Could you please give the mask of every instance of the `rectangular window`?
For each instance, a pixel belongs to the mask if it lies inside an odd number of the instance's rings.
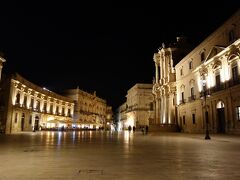
[[[180,72],[181,77],[183,74],[183,69],[181,67]]]
[[[205,52],[202,52],[201,55],[201,62],[205,60]]]
[[[185,114],[183,117],[183,123],[185,126]]]
[[[191,96],[193,99],[194,95],[194,87],[191,87]]]
[[[229,42],[233,42],[235,39],[235,37],[234,30],[230,30],[232,31],[229,31],[228,37],[229,35],[228,39],[229,37]]]
[[[238,66],[236,66],[232,68],[232,74],[233,82],[237,82],[238,78]]]
[[[150,110],[153,110],[153,102],[151,102],[150,105]]]
[[[182,103],[184,103],[184,92],[181,93]]]
[[[15,113],[15,123],[17,123],[18,117],[18,113]]]
[[[195,121],[195,114],[192,114],[192,120],[193,124],[197,123]]]
[[[220,74],[215,76],[216,84],[216,88],[219,89],[220,87],[221,82],[220,79]]]
[[[35,99],[31,98],[30,107],[33,108],[34,100]]]
[[[236,109],[237,120],[240,121],[240,106],[237,106]]]
[[[192,69],[193,68],[192,63],[194,62],[190,61],[189,64],[189,69]]]
[[[30,115],[29,119],[29,123],[31,126],[32,122],[32,115]]]

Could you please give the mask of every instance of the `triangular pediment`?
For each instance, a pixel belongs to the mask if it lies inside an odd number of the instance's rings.
[[[209,52],[209,53],[206,58],[206,62],[207,61],[218,54],[220,52],[225,49],[225,47],[219,46],[215,45],[217,46],[213,46]]]

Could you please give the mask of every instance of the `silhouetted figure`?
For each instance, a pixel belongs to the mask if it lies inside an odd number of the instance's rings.
[[[146,125],[146,135],[148,132],[148,125]]]
[[[131,128],[132,129],[130,125],[128,127],[129,132],[130,130],[131,132]]]
[[[134,125],[133,127],[133,132],[135,132],[135,128],[136,129]]]
[[[145,132],[144,133],[145,129],[143,125],[142,130],[143,136]]]

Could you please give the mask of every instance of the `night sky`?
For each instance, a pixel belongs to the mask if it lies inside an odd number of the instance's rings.
[[[113,106],[114,109],[123,103],[128,90],[137,83],[151,83],[155,72],[155,66],[153,62],[153,55],[164,41],[166,43],[175,41],[176,36],[187,36],[192,43],[196,45],[203,40],[226,20],[240,7],[238,1],[226,1],[230,4],[213,5],[209,6],[206,2],[201,5],[195,1],[194,5],[199,4],[197,9],[191,7],[164,5],[160,3],[127,5],[103,4],[84,4],[70,3],[70,1],[51,3],[42,3],[25,3],[21,2],[15,3],[1,4],[0,51],[4,52],[4,56],[7,61],[4,66],[3,72],[8,73],[17,72],[30,81],[38,85],[49,89],[56,92],[69,88],[76,88],[77,86],[84,91],[91,92],[96,91],[98,96],[107,100],[108,104]]]

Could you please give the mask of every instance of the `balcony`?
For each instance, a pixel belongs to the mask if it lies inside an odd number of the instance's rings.
[[[215,86],[211,88],[211,92],[214,92],[212,93],[220,91],[225,89],[225,84],[223,83],[220,84]]]
[[[183,99],[179,101],[179,105],[184,104],[186,103],[186,99]]]
[[[188,97],[188,101],[190,102],[196,100],[196,95],[190,95],[192,96]]]
[[[235,79],[230,79],[228,83],[229,84],[229,88],[230,87],[240,84],[240,77],[239,77]]]

